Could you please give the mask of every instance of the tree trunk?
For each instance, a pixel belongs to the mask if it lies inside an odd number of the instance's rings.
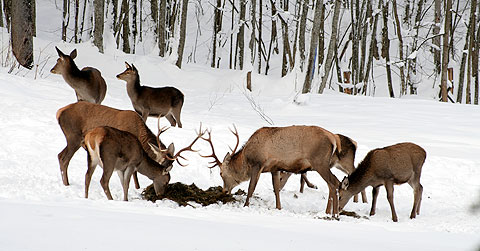
[[[425,2],[424,0],[419,0],[418,4],[417,13],[415,19],[415,23],[413,29],[415,30],[415,34],[413,38],[412,47],[412,52],[418,51],[420,49],[418,48],[417,48],[419,36],[419,31],[421,26],[420,24],[422,20],[423,8],[423,6]],[[417,94],[417,89],[416,84],[418,83],[412,83],[411,77],[412,75],[416,76],[417,73],[416,68],[416,61],[417,63],[416,57],[412,59],[407,59],[407,72],[406,83],[410,88],[410,94]]]
[[[31,0],[32,6],[32,36],[36,36],[36,0]]]
[[[62,28],[62,40],[65,41],[66,41],[67,29],[69,21],[69,11],[70,1],[68,0],[63,0],[63,11]]]
[[[311,88],[311,83],[313,76],[314,60],[316,53],[317,45],[318,41],[318,37],[320,26],[321,6],[320,6],[323,2],[323,0],[316,0],[315,3],[315,8],[314,21],[312,31],[310,46],[309,55],[304,83],[302,93],[309,93]],[[336,6],[340,1],[341,0],[336,0]]]
[[[12,49],[13,53],[19,64],[28,69],[32,69],[33,65],[33,34],[32,27],[33,29],[32,2],[34,1],[28,0],[16,0],[12,2],[12,7],[11,11],[12,16],[11,23],[11,33]]]
[[[271,1],[272,17],[272,24],[271,35],[266,63],[265,75],[268,75],[268,71],[270,67],[270,59],[272,51],[272,48],[277,38],[277,30],[276,21],[274,17],[278,14],[277,13],[275,2],[274,0]],[[273,49],[276,50],[274,49],[278,50],[278,48]]]
[[[361,31],[360,44],[360,51],[361,55],[360,56],[359,73],[358,77],[359,79],[359,83],[363,83],[365,74],[364,72],[365,70],[365,65],[367,50],[367,44],[368,24],[368,20],[372,20],[372,3],[369,1],[363,1],[362,5],[366,4],[367,6],[366,13],[363,17],[362,20],[363,20],[360,24]]]
[[[473,40],[474,39],[470,37],[475,33],[476,15],[475,16],[477,5],[477,0],[472,0],[471,2],[470,17],[468,28],[465,40],[465,44],[463,49],[461,62],[459,76],[458,84],[457,97],[456,102],[461,104],[463,97],[464,82],[465,70],[465,66],[467,59],[468,56],[469,58],[469,49],[470,49],[469,45]]]
[[[281,16],[277,16],[279,17],[282,24],[282,31],[283,47],[282,68],[282,77],[286,75],[288,73],[289,69],[293,69],[294,65],[294,60],[291,52],[289,39],[288,32],[288,25],[286,21]],[[283,7],[286,12],[288,11],[288,1],[285,1]],[[288,61],[288,66],[287,64]]]
[[[302,12],[300,20],[299,35],[299,42],[300,62],[300,68],[302,72],[304,67],[305,61],[305,45],[306,21],[308,13],[308,6],[309,0],[303,0],[302,3]]]
[[[104,23],[104,1],[102,0],[94,0],[95,11],[94,16],[95,16],[94,31],[94,45],[99,49],[100,53],[104,53],[103,44]]]
[[[474,97],[474,104],[477,105],[479,104],[479,66],[478,68],[479,60],[480,38],[480,29],[477,29],[477,33],[474,46],[475,50],[472,56],[472,68],[473,76],[475,80]]]
[[[74,42],[77,43],[78,43],[78,27],[79,11],[79,0],[75,0],[75,10],[74,29]]]
[[[364,77],[363,78],[364,86],[363,84],[362,94],[366,95],[367,88],[371,69],[375,52],[377,40],[376,41],[377,28],[379,13],[377,12],[374,17],[373,26],[371,34],[371,41],[369,49],[369,55],[367,61],[367,66]],[[383,0],[379,0],[377,9],[381,9],[382,5],[383,5]]]
[[[398,15],[397,7],[397,3],[396,0],[392,1],[393,6],[393,10],[396,26],[396,31],[399,43],[399,59],[401,63],[400,70],[400,81],[401,83],[400,96],[405,95],[406,95],[405,71],[405,69],[404,64],[405,66],[405,64],[403,52],[404,48],[403,43],[403,37],[401,31],[401,24]]]
[[[446,2],[445,15],[445,22],[443,40],[441,72],[441,100],[442,102],[446,102],[448,101],[447,84],[447,71],[449,59],[449,43],[450,29],[452,17],[451,10],[452,4],[452,0],[447,0]]]
[[[232,9],[231,18],[231,26],[230,43],[230,49],[229,64],[229,68],[232,69],[234,68],[233,63],[233,52],[234,54],[233,46],[233,42],[234,38],[233,34],[234,24],[234,20],[235,0],[231,0]]]
[[[122,50],[126,53],[130,53],[130,48],[129,35],[130,31],[129,24],[129,7],[128,0],[123,0],[122,2],[121,13],[124,13],[120,15],[122,17],[122,34],[123,46]]]
[[[326,86],[326,82],[329,76],[329,74],[333,61],[335,52],[334,51],[336,48],[339,19],[339,16],[341,4],[341,0],[335,0],[334,12],[332,20],[332,26],[331,35],[329,43],[327,55],[323,75],[321,79],[321,83],[318,92],[321,94],[324,90]],[[317,35],[313,34],[311,35],[314,37]],[[319,2],[323,2],[321,1],[316,1]],[[310,51],[311,53],[311,48]]]
[[[132,33],[133,39],[132,50],[131,50],[134,55],[136,50],[137,34],[138,34],[137,21],[138,10],[137,7],[137,0],[131,0],[132,10]]]
[[[324,33],[325,27],[325,5],[323,2],[320,7],[321,7],[320,18],[319,41],[318,39],[318,58],[317,62],[318,66],[318,72],[320,72],[320,69],[323,64],[324,60],[325,40],[325,31]]]
[[[159,26],[158,17],[159,13],[158,6],[158,0],[150,0],[150,4],[151,16],[152,16],[153,22],[155,24],[154,31],[155,37],[158,41],[158,34]]]
[[[262,56],[262,46],[261,46],[263,41],[262,40],[262,26],[263,22],[262,18],[263,14],[263,5],[262,0],[259,0],[259,9],[258,28],[258,74],[261,74]]]
[[[181,18],[180,31],[180,35],[178,49],[178,58],[176,64],[180,69],[182,67],[182,63],[184,48],[185,44],[186,28],[188,9],[188,0],[183,0],[182,3],[182,11]]]
[[[390,49],[390,41],[388,37],[388,14],[389,2],[387,1],[383,7],[382,10],[383,21],[382,38],[382,57],[384,57],[386,61],[387,80],[389,92],[390,97],[393,98],[395,97],[393,88],[391,72],[389,49]]]
[[[165,55],[166,45],[165,43],[166,37],[165,38],[166,33],[166,1],[168,0],[160,0],[160,4],[158,20],[158,40],[159,52],[159,56],[164,57]]]
[[[255,21],[256,23],[256,0],[251,0],[251,31],[252,29],[251,38],[249,44],[250,51],[251,55],[251,62],[252,66],[253,66],[255,59],[255,48],[256,42],[255,44],[256,33],[255,35],[256,26]]]
[[[245,24],[246,4],[246,0],[240,0],[240,26],[239,31],[237,35],[238,56],[238,65],[240,70],[243,70],[244,62],[244,40]]]
[[[89,1],[85,0],[84,3],[82,11],[82,17],[80,26],[79,37],[79,42],[82,42],[83,33],[84,29],[85,21],[86,9],[88,2]]]
[[[433,49],[434,59],[434,63],[437,75],[441,73],[441,67],[440,46],[440,36],[436,36],[440,33],[441,10],[441,8],[442,0],[434,0],[434,12],[433,37],[434,35],[433,41],[432,41],[435,46]]]

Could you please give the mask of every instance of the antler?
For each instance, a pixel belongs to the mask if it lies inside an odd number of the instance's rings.
[[[216,166],[221,166],[222,162],[221,163],[215,153],[214,148],[211,137],[211,130],[207,130],[206,132],[208,133],[208,138],[206,138],[202,137],[203,140],[207,141],[210,145],[212,150],[212,154],[210,155],[205,155],[207,156],[199,155],[202,157],[207,158],[211,157],[215,159],[214,160],[210,162],[209,163],[209,164],[213,164],[213,166],[209,166],[209,168],[212,168]]]
[[[180,150],[172,157],[169,157],[167,154],[166,158],[173,161],[174,160],[176,160],[179,165],[182,166],[187,166],[183,164],[177,159],[180,158],[186,160],[187,160],[186,158],[180,155],[182,152],[187,151],[197,152],[199,150],[193,150],[192,147],[196,142],[196,141],[204,135],[205,131],[202,131],[202,125],[200,122],[200,127],[198,133],[196,130],[197,136],[191,143],[191,144],[184,148]]]
[[[158,133],[156,138],[157,140],[157,144],[159,148],[160,149],[161,149],[161,145],[162,145],[160,138],[160,136],[163,132],[167,131],[170,127],[165,126],[161,128],[160,127],[160,115],[158,118]],[[165,152],[168,150],[163,150],[163,149],[160,151]]]
[[[235,132],[229,128],[230,131],[236,136],[237,142],[235,148],[233,150],[229,147],[231,151],[232,156],[236,151],[239,144],[239,135],[236,127],[234,123],[233,126],[235,130]]]

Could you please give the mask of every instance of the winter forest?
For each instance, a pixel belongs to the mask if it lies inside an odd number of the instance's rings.
[[[220,250],[299,250],[324,249],[369,251],[442,250],[480,251],[480,123],[479,102],[480,0],[81,0],[0,0],[0,250]]]
[[[296,76],[298,86],[302,93],[322,93],[327,89],[354,95],[401,97],[407,95],[424,94],[443,101],[478,105],[479,85],[478,71],[480,35],[478,12],[480,8],[480,1],[428,1],[356,0],[348,1],[238,0],[210,1],[192,0],[109,0],[105,1],[85,0],[54,0],[56,10],[61,10],[61,32],[56,33],[64,42],[79,43],[91,40],[101,53],[104,49],[104,36],[113,39],[117,48],[128,54],[143,53],[155,53],[162,57],[171,58],[180,69],[183,62],[208,65],[213,68],[244,69],[260,74],[282,77],[293,72]],[[7,28],[28,29],[30,35],[35,36],[35,1],[29,0],[16,1],[3,0],[0,25]],[[21,6],[18,15],[31,11],[31,18],[15,19],[15,10],[11,4]],[[34,61],[31,47],[23,54],[29,58],[26,64],[31,67]],[[378,93],[377,88],[384,90],[388,93]],[[428,82],[428,87],[419,84]]]

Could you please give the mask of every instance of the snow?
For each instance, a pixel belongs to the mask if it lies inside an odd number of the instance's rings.
[[[325,248],[367,250],[476,250],[480,245],[480,212],[472,212],[472,206],[480,200],[480,119],[479,106],[439,103],[431,80],[418,75],[418,95],[407,95],[399,99],[343,95],[326,88],[324,94],[300,94],[304,76],[293,71],[283,78],[252,73],[252,94],[245,89],[246,75],[252,67],[246,66],[244,72],[213,68],[185,61],[181,70],[174,65],[175,57],[162,59],[157,56],[156,47],[148,44],[148,36],[135,55],[128,55],[116,49],[113,36],[107,33],[105,37],[105,55],[100,54],[90,41],[75,45],[58,41],[61,15],[52,15],[52,1],[37,5],[39,38],[35,39],[35,61],[40,67],[37,72],[18,69],[8,75],[8,64],[0,68],[0,220],[0,250],[229,250],[301,250]],[[356,164],[372,149],[410,140],[428,151],[421,180],[424,189],[420,215],[412,221],[409,216],[413,202],[413,191],[407,184],[395,187],[395,206],[400,222],[393,223],[384,188],[379,191],[376,216],[368,216],[370,205],[350,202],[345,209],[356,213],[363,218],[343,216],[333,221],[324,213],[328,195],[326,183],[316,173],[310,172],[307,177],[320,188],[316,190],[307,188],[303,194],[299,194],[299,176],[292,176],[281,194],[282,210],[276,210],[270,174],[262,174],[249,207],[244,207],[242,202],[204,207],[180,207],[173,202],[164,200],[153,203],[141,199],[140,192],[152,182],[140,174],[141,190],[130,188],[128,202],[121,201],[123,193],[119,180],[113,177],[109,185],[115,201],[108,201],[99,183],[102,168],[97,168],[93,176],[88,199],[84,198],[84,176],[87,164],[85,151],[80,149],[69,164],[70,187],[63,185],[56,156],[67,144],[55,118],[58,109],[76,100],[74,92],[60,76],[48,73],[56,61],[55,45],[67,54],[76,47],[79,54],[75,61],[79,67],[90,66],[100,69],[107,83],[107,96],[102,104],[121,109],[132,109],[125,87],[125,82],[114,77],[124,70],[124,62],[134,63],[140,73],[142,84],[153,86],[176,86],[186,95],[182,113],[183,129],[172,128],[163,134],[161,139],[167,145],[173,142],[178,149],[190,144],[200,123],[211,129],[217,155],[221,159],[235,143],[235,138],[228,129],[234,123],[238,129],[242,145],[256,129],[263,126],[314,125],[349,136],[358,143]],[[171,182],[194,183],[201,188],[223,185],[218,168],[208,169],[208,161],[195,153],[186,153],[188,167],[173,167]],[[210,154],[209,144],[200,140],[194,147],[202,154]],[[385,82],[376,81],[376,94],[388,93]],[[156,133],[156,119],[149,118],[146,124]],[[197,54],[198,61],[208,58],[206,49]],[[8,34],[3,29],[1,35],[3,46],[8,42]],[[341,181],[344,174],[334,168],[334,172]],[[237,187],[247,191],[248,181]],[[371,203],[371,189],[367,188],[367,196]],[[168,124],[167,119],[161,119],[162,126]]]

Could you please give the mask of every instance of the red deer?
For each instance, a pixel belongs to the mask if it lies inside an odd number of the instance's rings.
[[[224,183],[223,190],[229,194],[233,188],[244,181],[250,180],[245,206],[249,206],[249,200],[252,195],[261,173],[266,172],[271,172],[276,202],[276,208],[281,209],[279,194],[280,188],[280,171],[295,173],[302,173],[309,170],[316,170],[326,182],[329,188],[329,199],[327,205],[326,213],[332,213],[332,201],[333,203],[333,214],[338,214],[338,203],[337,190],[340,183],[330,170],[335,164],[344,161],[340,156],[335,154],[337,150],[341,152],[341,146],[339,137],[322,128],[314,126],[291,126],[287,127],[266,127],[258,129],[238,152],[235,152],[239,143],[238,131],[233,132],[237,139],[237,144],[233,151],[227,154],[221,163],[216,156],[211,138],[211,132],[208,130],[209,138],[202,138],[211,144],[212,154],[204,157],[214,157],[211,168],[218,165]]]
[[[138,71],[132,63],[131,67],[126,61],[126,70],[116,76],[118,79],[126,81],[127,85],[127,92],[135,111],[142,117],[143,121],[146,121],[148,116],[158,117],[159,118],[165,116],[172,126],[178,125],[179,129],[183,126],[180,120],[181,111],[184,101],[184,96],[182,92],[173,87],[168,87],[156,88],[145,86],[141,86]]]
[[[77,55],[77,50],[75,49],[68,55],[65,54],[56,47],[55,46],[59,57],[55,66],[51,69],[51,73],[57,74],[61,74],[64,79],[75,91],[77,97],[77,101],[87,101],[93,103],[100,104],[105,97],[107,87],[105,81],[101,75],[100,71],[91,67],[85,67],[81,70],[78,68],[73,60]]]
[[[341,152],[336,151],[336,154],[340,155],[338,158],[342,160],[341,163],[336,163],[335,167],[347,174],[351,174],[355,169],[354,163],[355,155],[357,147],[357,143],[349,137],[339,134],[337,134],[340,139],[341,143]],[[300,180],[300,193],[303,193],[305,182],[308,187],[316,189],[317,187],[308,180],[306,173],[302,173]],[[292,173],[285,172],[281,172],[280,181],[281,179],[280,190],[282,190]],[[367,203],[367,199],[366,194],[364,190],[361,191],[362,199],[362,203]],[[358,196],[357,193],[354,197],[354,202],[358,202]]]
[[[128,110],[119,110],[102,105],[89,103],[84,101],[76,102],[59,109],[56,116],[59,124],[65,136],[68,145],[58,154],[60,168],[64,185],[69,186],[67,171],[70,160],[81,145],[86,132],[96,127],[103,126],[109,126],[124,131],[130,132],[138,138],[143,148],[149,155],[158,162],[162,162],[166,153],[164,152],[157,157],[151,149],[150,144],[154,145],[162,149],[166,148],[150,130],[136,112]],[[134,172],[134,178],[136,189],[140,188]],[[164,131],[159,129],[161,134]],[[173,143],[169,147],[173,148]]]
[[[202,135],[201,127],[196,139],[187,147],[181,150],[174,156],[172,148],[168,150],[168,154],[173,157],[167,157],[168,161],[164,165],[149,157],[134,134],[106,126],[104,127],[98,127],[88,131],[84,138],[84,144],[88,154],[88,169],[85,178],[85,198],[88,198],[88,191],[92,175],[97,165],[100,165],[103,169],[103,174],[100,183],[109,201],[113,199],[109,187],[109,181],[113,171],[117,171],[123,188],[124,196],[124,200],[128,201],[128,191],[130,179],[135,170],[146,176],[153,181],[154,188],[157,196],[162,196],[170,179],[169,172],[172,168],[173,161],[183,157],[179,154],[185,150],[193,151],[191,147]],[[151,144],[151,150],[159,156],[161,150]]]
[[[374,215],[375,211],[377,198],[380,186],[385,186],[387,193],[387,198],[391,209],[393,222],[397,222],[398,218],[395,211],[393,198],[394,186],[396,184],[408,183],[414,190],[414,201],[413,208],[409,218],[414,218],[419,214],[423,188],[420,182],[421,170],[426,158],[426,151],[421,147],[412,143],[400,143],[391,146],[375,149],[370,151],[358,166],[356,170],[346,177],[342,181],[339,193],[339,208],[342,209],[347,203],[350,198],[368,186],[372,186],[372,205],[370,215]]]

